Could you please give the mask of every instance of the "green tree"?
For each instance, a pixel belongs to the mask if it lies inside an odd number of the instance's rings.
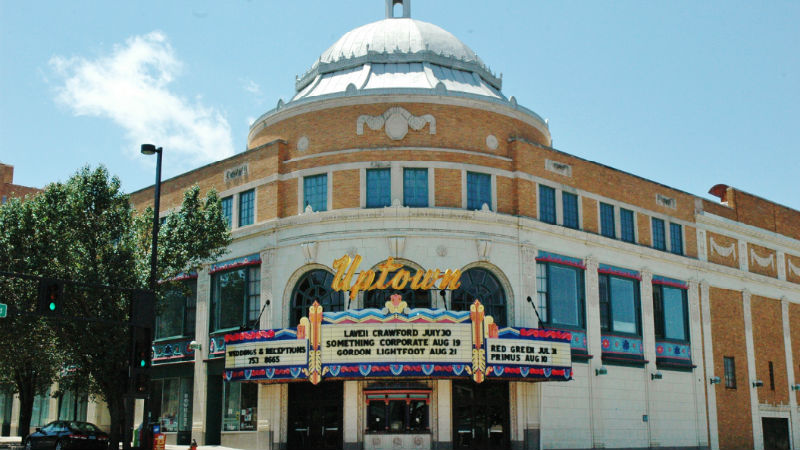
[[[110,177],[105,168],[90,169],[86,166],[65,183],[53,183],[39,196],[30,201],[34,209],[41,208],[45,213],[33,214],[29,229],[44,229],[43,233],[53,240],[53,272],[40,270],[32,272],[35,265],[21,266],[0,264],[5,270],[50,275],[57,272],[60,278],[71,280],[65,291],[65,314],[89,318],[95,321],[77,321],[44,322],[57,337],[61,363],[71,365],[70,377],[60,380],[67,387],[78,379],[91,394],[103,400],[108,406],[112,424],[111,443],[113,447],[122,435],[127,387],[124,382],[129,358],[129,328],[114,323],[127,321],[131,296],[128,288],[146,288],[149,275],[152,210],[148,209],[138,215],[130,204],[129,197],[120,190],[120,181],[115,177]],[[159,232],[158,279],[169,280],[183,271],[196,269],[200,264],[217,258],[223,254],[230,239],[217,194],[211,190],[203,200],[196,186],[186,192],[180,209],[168,215]],[[159,283],[158,291],[172,288],[172,282]],[[0,210],[0,224],[7,212]],[[17,257],[23,260],[29,256],[22,252]],[[25,250],[33,250],[30,244]]]

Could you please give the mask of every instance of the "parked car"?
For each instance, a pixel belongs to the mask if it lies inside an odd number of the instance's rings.
[[[99,429],[96,425],[88,422],[70,421],[54,421],[38,429],[25,439],[25,450],[107,450],[109,439],[108,434]]]

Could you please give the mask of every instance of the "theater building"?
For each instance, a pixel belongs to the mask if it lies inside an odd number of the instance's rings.
[[[252,123],[245,152],[169,179],[162,185],[162,208],[178,208],[183,191],[194,184],[219,191],[233,238],[227,256],[183,277],[194,295],[172,294],[155,330],[152,407],[171,443],[219,444],[241,449],[319,449],[758,448],[797,448],[800,359],[800,212],[727,186],[712,186],[712,201],[554,149],[547,122],[502,91],[502,80],[464,43],[438,26],[411,18],[409,0],[386,0],[386,18],[345,33],[295,82],[296,95]],[[152,203],[150,188],[131,194],[138,210]]]

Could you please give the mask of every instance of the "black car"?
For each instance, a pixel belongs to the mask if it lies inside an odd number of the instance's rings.
[[[26,438],[25,445],[26,450],[43,450],[47,449],[62,450],[107,450],[109,439],[108,435],[92,423],[75,421],[54,421],[40,428]]]

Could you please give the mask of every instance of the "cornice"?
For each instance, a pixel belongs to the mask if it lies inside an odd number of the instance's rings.
[[[697,213],[695,216],[696,223],[707,226],[706,230],[714,232],[725,232],[732,237],[743,240],[777,250],[791,249],[795,253],[800,254],[800,240],[795,239],[784,235],[759,228],[751,225],[745,224],[707,212],[703,211]]]

